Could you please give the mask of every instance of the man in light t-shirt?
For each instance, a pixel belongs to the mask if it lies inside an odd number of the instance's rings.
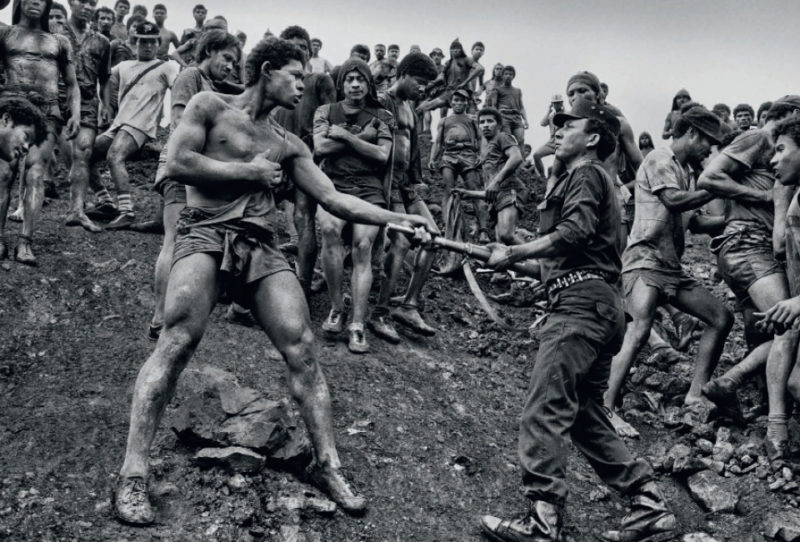
[[[318,38],[313,38],[311,41],[311,56],[308,61],[306,68],[309,73],[330,73],[332,66],[328,60],[319,56],[319,52],[322,47],[322,41]]]
[[[112,179],[116,187],[118,204],[116,210],[106,188],[97,192],[98,201],[93,216],[105,215],[113,219],[105,228],[110,229],[122,229],[131,225],[135,218],[126,161],[146,143],[156,137],[159,116],[167,89],[171,87],[177,77],[180,67],[176,62],[155,59],[160,40],[158,26],[146,20],[134,28],[138,60],[125,61],[112,68],[111,83],[108,87],[106,103],[111,103],[110,97],[111,89],[118,89],[118,110],[111,127],[97,138],[91,161],[91,176],[99,183],[99,162],[107,158]]]

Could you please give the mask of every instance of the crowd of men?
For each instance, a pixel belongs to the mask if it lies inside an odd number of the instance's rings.
[[[536,331],[540,344],[520,425],[519,455],[529,512],[516,520],[484,515],[479,521],[489,539],[508,542],[559,540],[567,494],[565,445],[568,435],[606,483],[632,499],[620,529],[603,533],[605,541],[632,541],[675,530],[676,523],[647,463],[632,456],[622,438],[639,435],[616,411],[628,373],[644,344],[673,362],[678,353],[652,326],[660,308],[672,318],[684,347],[701,326],[693,380],[684,400],[687,411],[714,405],[725,417],[742,420],[736,392],[748,380],[764,374],[767,384],[766,454],[776,469],[789,459],[788,404],[800,398],[800,371],[795,370],[800,317],[800,95],[787,95],[753,109],[750,105],[703,107],[685,89],[676,93],[661,136],[669,143],[657,148],[647,131],[637,138],[622,111],[607,102],[608,86],[590,71],[579,71],[550,102],[540,124],[550,134],[536,149],[524,142],[528,120],[513,65],[496,64],[485,79],[483,42],[474,42],[468,55],[458,39],[451,42],[447,61],[439,47],[425,54],[416,45],[404,56],[397,45],[353,46],[349,57],[336,65],[321,57],[322,42],[297,25],[264,37],[244,56],[245,34],[231,34],[224,16],[209,17],[203,4],[193,7],[194,26],[178,35],[166,27],[167,6],[157,3],[152,10],[120,0],[111,9],[91,0],[69,0],[68,8],[50,0],[15,0],[11,26],[0,26],[0,257],[35,266],[33,235],[58,161],[69,167],[70,203],[64,223],[95,233],[105,230],[163,231],[163,243],[155,265],[156,304],[147,334],[157,344],[136,379],[126,453],[115,492],[115,512],[122,522],[143,526],[155,520],[148,494],[149,452],[162,415],[220,297],[231,299],[230,318],[261,326],[287,362],[290,385],[316,452],[307,478],[349,513],[363,514],[367,502],[344,477],[334,441],[330,395],[320,366],[308,306],[318,259],[332,307],[320,328],[331,337],[347,331],[348,349],[357,355],[370,351],[366,329],[389,343],[401,342],[397,324],[426,336],[437,332],[422,316],[420,296],[434,262],[434,238],[443,235],[419,188],[433,178],[423,170],[440,172],[444,210],[458,197],[474,198],[475,229],[462,234],[492,251],[486,265],[500,272],[525,262],[547,290],[549,315]],[[719,274],[735,297],[744,321],[748,354],[724,374],[713,375],[733,323],[733,313],[682,265],[686,231],[709,235]],[[157,134],[168,89],[170,126],[153,184],[163,200],[159,218],[138,221],[127,165]],[[519,215],[533,204],[539,208],[538,237],[528,242],[518,234]],[[523,169],[546,187],[543,201],[530,203]],[[23,223],[14,248],[6,244],[6,217]],[[414,262],[403,296],[393,300],[406,261]],[[346,302],[344,274],[349,253],[351,309]],[[14,182],[19,186],[19,208],[8,214]],[[430,159],[423,169],[422,150],[432,129]],[[374,306],[369,301],[376,269],[381,278]],[[107,166],[116,199],[102,177]],[[440,121],[433,128],[431,112],[439,109]],[[287,231],[291,243],[278,244]]]

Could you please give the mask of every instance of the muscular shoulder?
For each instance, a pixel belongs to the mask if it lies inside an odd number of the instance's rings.
[[[772,143],[765,129],[755,129],[744,132],[737,136],[731,144],[722,151],[723,154],[749,167],[753,167],[763,154],[772,149]]]
[[[286,131],[286,148],[282,162],[299,158],[311,158],[312,156],[311,152],[306,144],[296,135]]]
[[[230,106],[220,95],[210,91],[203,91],[196,94],[188,101],[187,108],[187,115],[190,110],[196,120],[203,120],[206,122],[212,122],[215,117]]]

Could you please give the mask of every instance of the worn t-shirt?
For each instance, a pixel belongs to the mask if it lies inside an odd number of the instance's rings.
[[[522,108],[522,94],[519,88],[502,85],[497,85],[494,90],[496,94],[496,108],[502,112],[509,110],[509,111],[520,112]]]
[[[446,117],[442,120],[443,126],[444,151],[453,151],[470,150],[474,152],[478,150],[479,135],[478,128],[475,120],[464,114],[458,115],[454,114]]]
[[[213,83],[198,67],[189,67],[180,72],[172,85],[171,94],[171,107],[181,106],[185,107],[196,94],[202,91],[211,91],[215,90]]]
[[[512,147],[518,147],[518,143],[515,137],[505,132],[499,132],[494,139],[486,144],[482,151],[480,160],[484,176],[484,183],[488,186],[492,179],[503,167],[508,159],[505,152]],[[514,188],[519,188],[521,183],[513,172],[510,176],[503,180],[500,185],[500,189]]]
[[[151,138],[156,138],[157,120],[162,107],[166,91],[172,86],[178,75],[180,67],[175,61],[164,62],[155,59],[147,62],[133,61],[124,61],[112,69],[112,79],[118,81],[118,92],[119,110],[111,126],[112,131],[122,125],[130,126],[143,132]],[[123,98],[122,94],[139,75],[160,62],[161,65],[149,71],[134,84]]]
[[[786,252],[786,267],[791,296],[794,297],[800,295],[800,199],[800,191],[797,191],[792,199],[787,212],[787,226],[785,242]]]
[[[769,163],[774,151],[774,147],[766,130],[762,129],[753,129],[740,134],[722,153],[730,158],[743,165],[746,169],[743,175],[735,180],[745,186],[759,190],[770,190],[774,187],[775,178],[772,173]],[[730,199],[726,215],[726,224],[730,225],[743,222],[751,223],[764,228],[769,232],[773,231],[774,217],[774,207],[772,203],[754,203]]]
[[[670,146],[651,151],[641,164],[636,177],[635,204],[635,214],[627,246],[622,256],[623,270],[646,269],[668,272],[681,272],[681,259],[685,246],[685,233],[691,213],[672,212],[660,201],[658,194],[666,189],[675,189],[685,191],[692,189],[692,180],[687,169],[679,163]]]
[[[108,81],[110,72],[110,44],[106,37],[99,33],[87,28],[80,42],[70,23],[64,25],[64,34],[69,40],[72,46],[76,76],[81,93],[82,99],[97,97],[97,83],[104,84]]]
[[[308,59],[307,67],[311,73],[326,73],[331,72],[332,66],[328,60],[320,57],[313,57]]]

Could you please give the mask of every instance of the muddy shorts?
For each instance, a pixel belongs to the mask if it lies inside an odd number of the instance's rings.
[[[476,152],[460,150],[458,151],[445,151],[442,156],[440,169],[449,168],[458,174],[462,174],[477,169],[479,165],[479,160]]]
[[[785,275],[784,265],[775,259],[770,232],[764,229],[753,228],[729,232],[712,240],[711,248],[717,255],[718,270],[724,281],[734,293],[741,304],[749,303],[750,299],[748,292],[749,287],[762,278],[775,274]]]
[[[381,181],[377,179],[344,179],[332,178],[336,190],[342,193],[357,197],[363,200],[386,209],[388,205],[385,191]]]
[[[80,126],[83,127],[97,130],[99,121],[99,100],[96,95],[87,99],[81,97],[80,110],[81,119],[80,122]]]
[[[165,206],[175,204],[186,205],[186,188],[184,184],[166,178],[157,185],[156,189],[162,196]]]
[[[502,130],[513,135],[514,131],[523,129],[523,121],[521,113],[511,110],[501,110],[502,124]]]
[[[285,271],[294,272],[294,268],[288,262],[278,247],[276,234],[265,231],[252,232],[235,221],[205,226],[193,226],[198,222],[209,219],[211,215],[199,209],[188,207],[181,211],[177,225],[177,232],[173,255],[173,263],[193,254],[204,253],[213,255],[219,263],[219,268],[223,276],[223,284],[236,302],[249,307],[247,296],[249,286],[266,277]]]
[[[677,272],[668,272],[659,270],[645,269],[634,269],[622,273],[623,290],[626,300],[629,301],[635,285],[637,281],[641,279],[646,286],[657,289],[659,293],[659,303],[664,304],[668,303],[675,298],[679,291],[690,291],[696,288],[703,288],[699,282],[683,273],[683,271]]]
[[[509,206],[515,206],[520,213],[528,199],[524,190],[519,190],[512,188],[509,189],[501,189],[490,209],[490,217],[492,221],[496,221],[498,213]]]
[[[151,138],[145,133],[138,129],[128,125],[113,126],[98,136],[98,139],[104,137],[113,140],[120,131],[125,132],[133,138],[137,145],[138,149],[141,149]]]

